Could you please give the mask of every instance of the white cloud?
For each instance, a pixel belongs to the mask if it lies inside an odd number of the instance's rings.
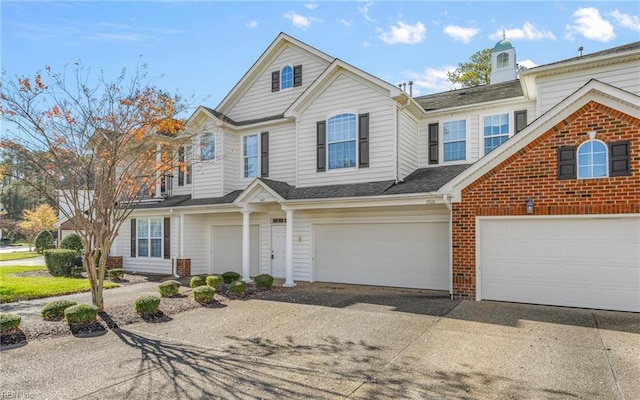
[[[245,26],[250,29],[254,29],[257,28],[258,24],[258,22],[254,20],[250,21],[249,20],[246,24],[245,22]]]
[[[339,18],[339,22],[341,22],[345,27],[349,28],[353,25],[353,21],[352,20],[340,19]]]
[[[467,28],[454,25],[448,25],[443,29],[443,33],[449,36],[453,39],[462,42],[466,44],[475,36],[481,31],[477,28],[471,27]]]
[[[631,29],[635,31],[640,31],[640,20],[638,16],[634,15],[624,14],[615,9],[610,15],[615,19],[619,26]]]
[[[414,84],[413,89],[413,95],[416,96],[447,91],[455,88],[459,88],[461,86],[452,84],[448,79],[447,74],[448,71],[453,71],[458,67],[452,66],[442,66],[437,68],[427,67],[421,72],[404,72],[408,80],[413,80]]]
[[[376,22],[378,21],[374,19],[369,16],[369,7],[373,6],[375,4],[372,2],[366,2],[362,7],[358,7],[358,11],[362,14],[365,19],[366,20],[370,22]]]
[[[569,39],[573,39],[576,34],[581,35],[587,39],[604,42],[608,42],[612,40],[616,37],[613,27],[610,22],[602,18],[598,9],[590,7],[577,9],[573,14],[574,20],[574,24],[565,26],[565,38]]]
[[[314,2],[304,3],[304,7],[310,10],[313,10],[317,8],[318,7],[318,3]]]
[[[382,32],[379,36],[386,44],[396,44],[400,43],[407,44],[416,44],[424,41],[426,36],[426,29],[423,23],[419,22],[412,26],[399,21],[397,25],[392,25],[389,31]]]
[[[311,25],[313,19],[310,18],[291,11],[284,14],[283,18],[289,19],[296,28],[304,30],[308,29]]]
[[[531,60],[527,59],[528,60],[521,60],[517,62],[517,64],[523,66],[528,69],[533,68],[537,66],[537,64]]]
[[[503,30],[501,29],[495,32],[489,36],[489,39],[495,40],[499,40],[503,38],[503,32],[507,39],[522,40],[537,40],[548,39],[555,40],[556,36],[550,31],[541,30],[528,21],[526,21],[521,28],[516,28]]]

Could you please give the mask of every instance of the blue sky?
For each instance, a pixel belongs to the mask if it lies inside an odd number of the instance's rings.
[[[639,6],[637,1],[578,2],[574,1],[557,2],[421,1],[352,1],[278,2],[270,1],[94,2],[69,2],[52,0],[44,2],[30,1],[0,1],[1,23],[1,64],[6,73],[13,75],[31,75],[47,66],[58,72],[67,64],[79,62],[95,71],[103,70],[107,76],[115,76],[124,68],[133,69],[138,63],[146,63],[156,86],[188,96],[195,95],[198,103],[215,107],[281,31],[393,84],[414,80],[414,96],[451,89],[445,74],[476,51],[491,47],[501,38],[503,29],[516,48],[518,62],[530,67],[576,56],[579,45],[588,53],[640,40]]]

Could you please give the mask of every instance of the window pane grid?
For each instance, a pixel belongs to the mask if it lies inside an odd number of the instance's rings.
[[[578,178],[595,178],[608,176],[607,147],[602,142],[591,140],[581,145],[578,151]]]
[[[293,71],[292,67],[288,66],[287,66],[282,69],[281,76],[281,87],[282,89],[291,88],[293,85]]]
[[[244,136],[243,138],[244,176],[245,178],[252,177],[256,177],[258,174],[258,135],[251,135],[249,136]]]
[[[355,167],[356,163],[356,114],[339,114],[329,119],[327,123],[328,164],[329,169],[334,169]]]
[[[508,139],[509,135],[509,118],[508,114],[501,114],[484,117],[484,148],[485,154],[487,154]]]
[[[466,160],[466,120],[460,120],[458,121],[454,121],[443,123],[444,161]]]
[[[153,257],[157,258],[162,257],[163,225],[163,220],[160,218],[146,219],[148,218],[142,218],[137,220],[137,253],[138,257]]]
[[[203,136],[201,142],[201,160],[205,161],[208,160],[213,160],[215,157],[215,135],[209,134]]]

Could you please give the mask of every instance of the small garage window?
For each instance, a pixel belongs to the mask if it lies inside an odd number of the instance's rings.
[[[608,151],[607,147],[603,142],[596,140],[589,140],[580,145],[577,151],[577,167],[578,179],[608,177]]]

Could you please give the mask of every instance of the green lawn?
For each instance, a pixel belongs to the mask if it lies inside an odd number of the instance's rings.
[[[90,287],[89,281],[85,278],[74,278],[46,276],[12,276],[13,274],[30,271],[46,270],[46,267],[40,266],[5,266],[0,268],[0,303],[7,303],[16,301],[54,296],[73,293],[89,291]],[[110,288],[120,286],[112,282],[104,281],[104,288]]]
[[[0,261],[8,261],[26,259],[36,257],[40,255],[35,252],[23,251],[18,251],[20,252],[4,253],[0,253]]]

